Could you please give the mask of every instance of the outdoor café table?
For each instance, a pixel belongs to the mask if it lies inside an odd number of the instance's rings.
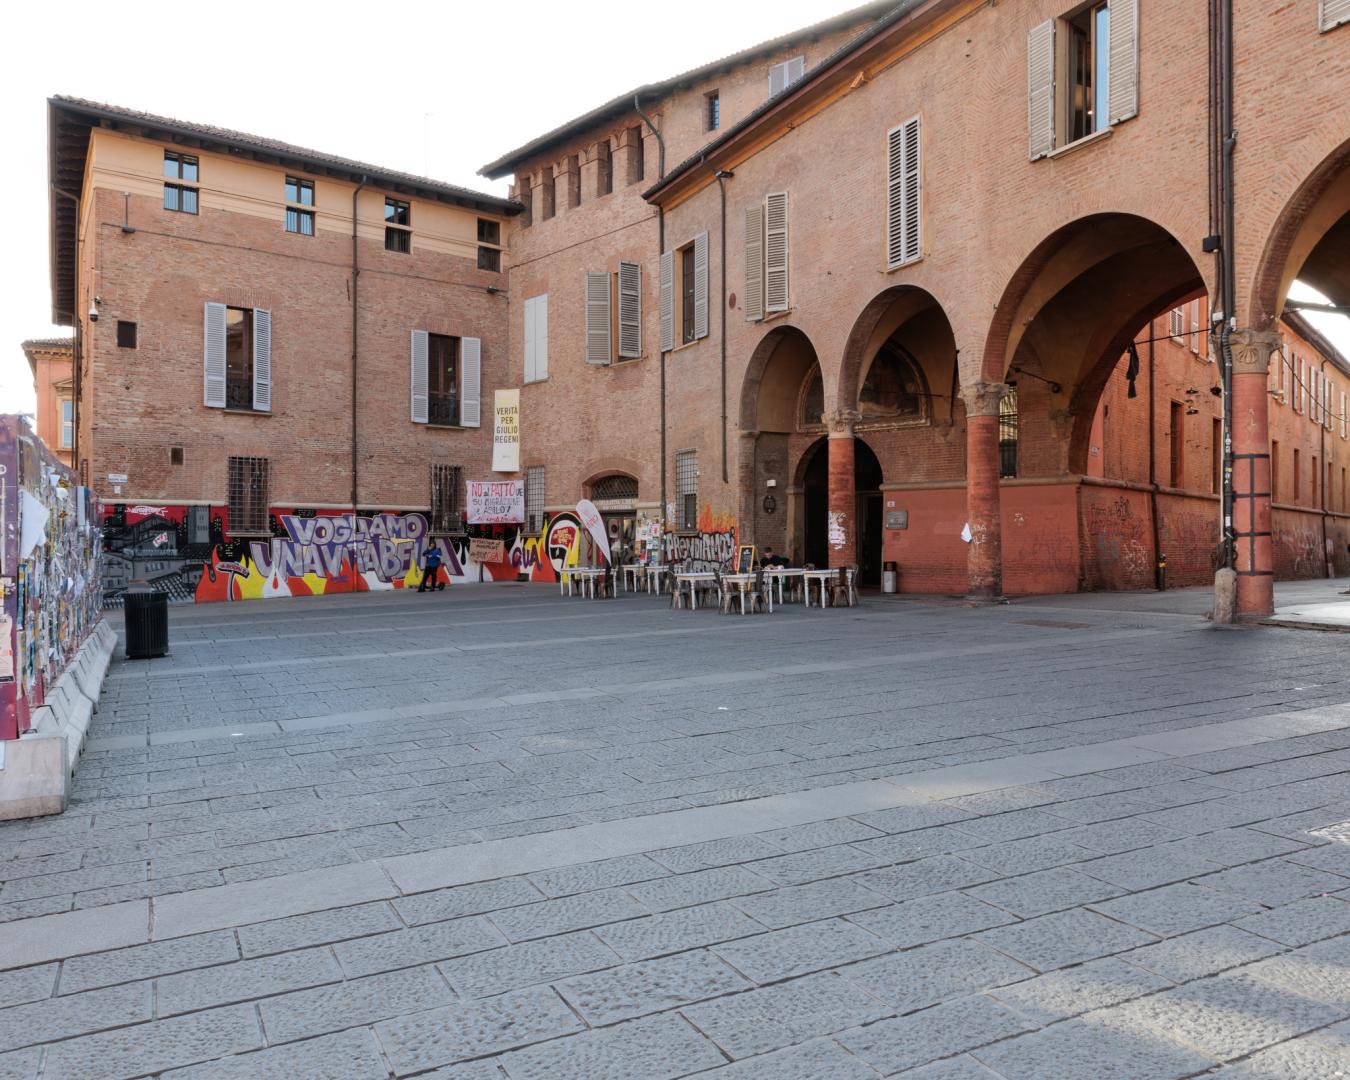
[[[769,580],[771,585],[776,584],[778,592],[778,602],[781,606],[784,602],[783,597],[784,579],[792,577],[801,577],[806,573],[803,569],[778,567],[780,568],[766,568],[764,572],[765,578]]]
[[[674,572],[676,596],[678,601],[678,595],[687,584],[689,593],[691,610],[696,610],[697,605],[696,596],[697,585],[703,583],[716,581],[716,576],[711,572]]]
[[[605,568],[568,568],[562,572],[564,577],[573,576],[580,579],[580,592],[583,597],[588,595],[592,598],[596,596],[595,585],[597,578],[606,573]],[[572,595],[570,580],[567,587],[567,594]]]
[[[651,564],[646,567],[646,579],[648,592],[659,594],[664,591],[662,577],[670,568],[666,565],[660,564]]]
[[[738,590],[743,594],[749,592],[755,583],[757,574],[751,573],[727,573],[722,575],[722,581],[724,589],[724,594],[723,598],[724,610],[729,606],[729,598],[732,590]],[[742,614],[746,614],[747,610],[743,597],[741,605]],[[772,609],[772,603],[770,598],[770,612]]]
[[[805,583],[805,598],[806,606],[811,606],[811,591],[813,583],[818,586],[820,595],[820,605],[823,609],[826,605],[825,600],[827,587],[830,579],[837,577],[837,570],[826,569],[824,570],[806,570],[802,571]]]
[[[633,564],[627,564],[622,567],[623,573],[622,588],[628,592],[630,580],[632,586],[631,591],[637,592],[643,573],[648,568],[638,562]]]

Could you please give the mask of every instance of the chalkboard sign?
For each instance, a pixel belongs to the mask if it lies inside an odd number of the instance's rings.
[[[753,573],[755,569],[755,560],[756,548],[752,545],[743,545],[739,547],[736,568],[736,573]]]

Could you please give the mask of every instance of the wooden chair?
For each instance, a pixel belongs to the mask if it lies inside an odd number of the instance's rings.
[[[846,568],[840,567],[835,576],[829,583],[830,606],[841,606],[841,600],[844,605],[851,607],[855,605],[856,599],[853,587],[853,582],[856,571],[856,566]]]

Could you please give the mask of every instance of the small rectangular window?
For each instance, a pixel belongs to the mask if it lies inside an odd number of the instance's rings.
[[[542,532],[544,521],[544,506],[546,501],[545,488],[545,466],[528,466],[525,472],[525,502],[526,532],[534,536]]]
[[[164,184],[163,208],[170,211],[194,214],[198,214],[198,189],[194,185],[199,181],[198,157],[165,150],[163,166],[163,177],[179,182]]]
[[[60,449],[65,450],[72,449],[74,444],[74,404],[72,399],[61,399],[61,420]]]
[[[257,457],[232,457],[228,458],[228,532],[234,536],[268,536],[269,474],[269,459]]]
[[[715,90],[705,94],[705,131],[711,132],[720,129],[720,98],[719,91]]]
[[[645,169],[645,157],[641,126],[635,126],[627,130],[626,137],[627,161],[628,165],[627,174],[627,182],[631,184],[640,182],[644,179]]]
[[[456,535],[464,533],[464,526],[460,497],[461,479],[461,468],[455,465],[433,464],[430,469],[431,534],[437,536]]]
[[[458,426],[460,421],[458,372],[459,368],[459,339],[443,335],[428,334],[428,423],[432,425],[449,426]]]
[[[410,252],[410,206],[408,202],[387,197],[385,201],[384,216],[385,226],[385,249],[393,252],[404,253]]]
[[[567,203],[569,208],[575,208],[581,204],[582,194],[580,168],[578,155],[569,155],[567,162]]]
[[[191,214],[198,214],[198,194],[197,189],[180,185],[166,184],[164,188],[164,198],[163,205],[166,210]]]
[[[132,349],[137,348],[137,326],[135,322],[119,320],[117,324],[117,347]]]
[[[613,172],[611,148],[609,140],[603,140],[597,146],[597,196],[603,196],[611,193],[613,188]]]
[[[999,430],[1000,478],[1015,478],[1018,474],[1018,457],[1020,426],[1016,383],[1009,383],[1007,392],[999,402]]]
[[[285,226],[287,232],[305,236],[314,236],[314,211],[289,207],[286,209]]]
[[[540,210],[542,219],[547,220],[553,218],[556,212],[556,186],[552,167],[546,167],[543,171],[541,182],[541,205]]]
[[[697,452],[693,450],[683,450],[676,453],[677,528],[682,532],[697,531],[698,508],[697,501]]]
[[[477,251],[477,269],[500,273],[500,259],[501,253],[498,249],[480,246]]]
[[[695,314],[696,292],[695,278],[696,262],[693,243],[678,250],[680,270],[680,339],[682,344],[692,342],[696,339],[695,332],[696,327]]]
[[[492,220],[478,218],[477,223],[477,239],[480,244],[500,245],[500,223]]]
[[[184,452],[183,447],[179,446],[170,447],[170,464],[174,466],[181,466],[184,461]]]
[[[182,154],[165,150],[164,156],[163,173],[164,177],[193,183],[198,182],[198,157],[191,155]]]
[[[254,405],[253,354],[253,310],[248,308],[226,307],[225,319],[226,373],[226,407],[232,409],[252,410]]]
[[[296,177],[286,176],[284,184],[285,202],[309,207],[314,205],[314,185],[312,181]]]

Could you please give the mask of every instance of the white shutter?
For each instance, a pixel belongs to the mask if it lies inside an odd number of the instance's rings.
[[[224,304],[207,302],[204,311],[204,406],[223,409],[226,405],[226,308]]]
[[[1350,433],[1350,416],[1347,415],[1347,393],[1343,390],[1340,395],[1340,435],[1344,440]],[[1346,509],[1343,505],[1343,510]]]
[[[701,339],[708,336],[709,312],[709,252],[708,233],[704,231],[695,237],[693,251],[695,264],[694,275],[694,339]]]
[[[585,357],[587,364],[608,365],[612,356],[611,333],[611,292],[610,275],[606,272],[586,272],[584,292],[585,314]]]
[[[461,385],[460,424],[464,427],[479,427],[481,423],[481,339],[474,337],[464,337],[460,339]]]
[[[888,132],[887,225],[887,265],[892,268],[914,261],[921,256],[921,216],[920,119],[916,117]]]
[[[410,366],[411,378],[411,420],[416,423],[427,424],[429,419],[428,412],[429,386],[428,377],[429,340],[427,331],[415,330],[411,332]]]
[[[661,334],[661,352],[672,352],[674,344],[674,251],[661,253],[659,265],[659,291]]]
[[[535,372],[537,380],[545,380],[549,377],[548,356],[549,347],[548,328],[548,293],[535,297],[534,337],[535,347]]]
[[[1043,157],[1054,149],[1054,131],[1055,121],[1054,98],[1055,19],[1050,19],[1035,27],[1028,33],[1028,114],[1029,156],[1033,160]]]
[[[745,281],[744,304],[746,319],[752,321],[762,320],[764,313],[764,209],[760,204],[746,210],[745,255]]]
[[[769,87],[769,97],[773,98],[783,91],[786,86],[787,65],[785,62],[770,66],[768,75]]]
[[[1108,13],[1109,24],[1108,118],[1109,124],[1115,124],[1135,116],[1138,111],[1139,68],[1138,55],[1138,0],[1111,0]]]
[[[642,356],[641,311],[641,272],[639,263],[620,261],[618,273],[619,305],[618,319],[619,333],[619,357],[634,358]]]
[[[798,56],[788,61],[786,65],[787,69],[786,76],[786,85],[790,86],[801,79],[804,74],[804,56]]]
[[[255,411],[271,412],[271,357],[270,353],[271,339],[270,310],[262,309],[253,309],[253,407]]]
[[[1321,31],[1325,32],[1350,21],[1350,0],[1320,0],[1319,9],[1319,26]]]
[[[523,381],[527,383],[537,381],[535,325],[535,306],[538,298],[527,298],[524,303],[523,319],[524,370]]]
[[[787,193],[771,193],[766,196],[765,210],[764,283],[764,310],[768,312],[786,311],[789,305],[788,282],[788,240]]]

